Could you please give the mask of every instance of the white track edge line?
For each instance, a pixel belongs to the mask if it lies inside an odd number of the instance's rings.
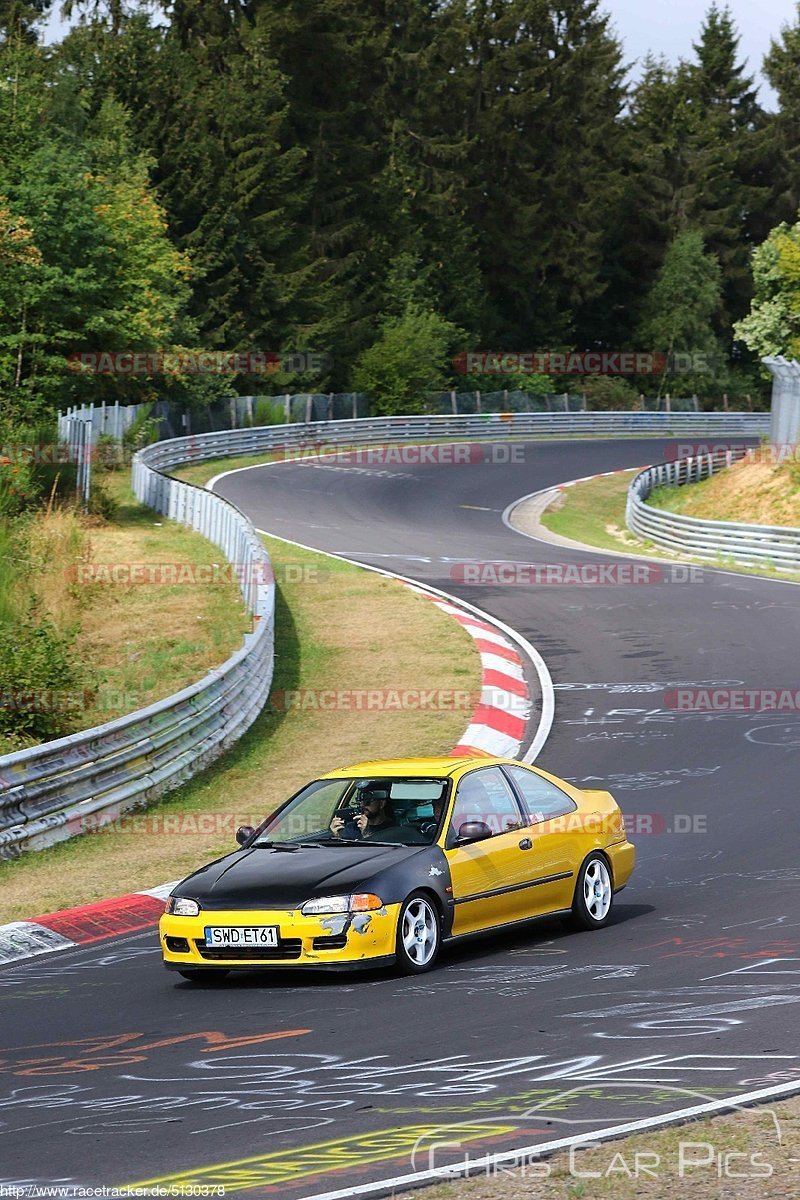
[[[800,1080],[741,1095],[693,1106],[663,1114],[546,1142],[487,1155],[479,1159],[470,1159],[466,1167],[456,1165],[417,1172],[369,1184],[364,1182],[355,1187],[304,1196],[300,1200],[348,1200],[380,1192],[418,1186],[422,1184],[462,1178],[466,1173],[510,1161],[517,1162],[522,1156],[533,1158],[552,1154],[561,1149],[597,1141],[613,1140],[629,1134],[679,1123],[701,1116],[738,1110],[746,1105],[781,1096],[791,1096],[800,1092]]]

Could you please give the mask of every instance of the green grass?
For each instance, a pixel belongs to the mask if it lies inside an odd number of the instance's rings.
[[[674,553],[649,541],[639,539],[626,529],[625,516],[627,489],[635,471],[579,483],[559,494],[559,506],[545,511],[540,518],[542,525],[554,533],[592,547],[708,567],[716,567],[746,575],[793,581],[800,581],[800,575],[777,570],[767,564],[757,567],[743,566],[720,556],[715,562]],[[664,488],[654,489],[649,501],[657,507],[668,507],[661,502],[664,492],[673,503],[672,511],[678,511],[673,494],[701,485],[687,485],[682,489]]]

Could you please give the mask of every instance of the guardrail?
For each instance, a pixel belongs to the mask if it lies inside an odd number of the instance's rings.
[[[661,485],[680,486],[704,479],[748,455],[751,451],[740,450],[703,455],[649,467],[634,478],[629,487],[626,506],[626,523],[631,532],[660,546],[697,558],[712,560],[726,559],[744,565],[769,565],[779,570],[800,570],[800,529],[701,519],[663,510],[646,502],[653,489]]]
[[[202,533],[235,564],[243,597],[255,625],[240,649],[218,668],[193,685],[146,708],[100,726],[0,758],[0,858],[16,858],[22,850],[39,849],[109,823],[128,810],[144,806],[197,773],[239,738],[260,712],[268,696],[273,670],[274,632],[274,587],[268,553],[247,518],[230,503],[204,490],[163,475],[147,463],[149,448],[135,456],[133,467],[134,488],[138,497],[157,511]]]
[[[667,437],[684,435],[694,437],[759,437],[769,430],[769,414],[608,412],[604,413],[506,413],[452,416],[444,415],[371,418],[248,428],[197,435],[157,443],[147,448],[148,462],[163,471],[180,464],[217,457],[258,453],[262,451],[304,449],[311,453],[329,446],[374,444],[378,442],[481,439],[522,436],[617,435]]]
[[[531,435],[557,436],[610,434],[708,437],[757,436],[768,428],[768,414],[625,413],[531,413],[395,417],[306,423],[234,430],[156,442],[133,456],[133,486],[137,497],[151,508],[202,533],[240,567],[240,582],[245,602],[254,619],[254,627],[235,656],[194,685],[147,708],[81,733],[0,757],[0,857],[15,857],[24,849],[38,849],[109,822],[130,808],[141,807],[200,771],[248,728],[266,701],[273,673],[274,595],[267,553],[251,524],[239,510],[218,496],[166,475],[175,466],[218,457],[386,442],[483,439]]]

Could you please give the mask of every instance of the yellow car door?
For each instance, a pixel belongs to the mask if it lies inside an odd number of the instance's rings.
[[[537,884],[528,891],[529,916],[570,909],[581,858],[579,816],[577,803],[547,776],[533,768],[504,764],[503,770],[512,783],[525,810],[526,830],[532,841],[537,873]]]
[[[444,851],[449,863],[453,890],[454,916],[452,933],[458,935],[509,923],[527,916],[531,905],[530,886],[538,871],[529,831],[524,828],[525,817],[513,789],[498,766],[472,769],[461,778],[457,788]]]

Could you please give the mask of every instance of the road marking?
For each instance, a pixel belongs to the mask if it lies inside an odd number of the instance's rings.
[[[441,1138],[443,1127],[441,1123],[377,1130],[372,1133],[259,1155],[245,1159],[199,1167],[124,1186],[128,1189],[145,1189],[159,1187],[224,1187],[234,1192],[271,1186],[350,1167],[360,1167],[412,1154],[423,1138]],[[518,1125],[496,1125],[487,1123],[457,1127],[459,1143],[481,1141],[488,1137],[497,1138],[516,1132]],[[358,1195],[358,1189],[350,1189],[348,1195]]]

